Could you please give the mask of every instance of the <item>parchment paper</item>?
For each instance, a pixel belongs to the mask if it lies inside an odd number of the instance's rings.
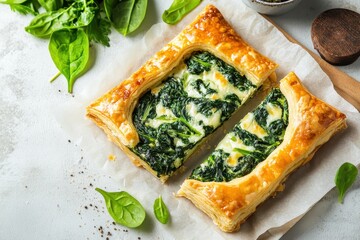
[[[118,189],[108,189],[112,191],[124,190],[129,192],[142,202],[144,206],[152,206],[154,199],[161,194],[171,213],[171,222],[167,225],[158,224],[153,220],[149,220],[136,231],[145,232],[149,239],[257,239],[278,239],[290,228],[317,202],[334,186],[334,177],[337,169],[345,161],[358,165],[360,161],[360,115],[355,108],[345,101],[336,93],[330,80],[308,53],[299,46],[289,42],[276,28],[255,12],[247,8],[238,0],[220,0],[216,1],[205,1],[176,26],[169,26],[161,22],[151,27],[141,40],[131,39],[118,44],[127,44],[126,50],[119,51],[113,46],[114,51],[105,59],[100,59],[103,63],[101,69],[97,68],[96,74],[92,73],[85,76],[86,80],[77,82],[76,97],[71,104],[61,106],[54,111],[60,124],[69,135],[83,150],[85,157],[89,158],[95,166],[103,169],[104,174],[111,175],[118,185]],[[348,129],[334,137],[318,151],[311,162],[301,168],[289,177],[286,183],[286,188],[273,199],[268,199],[241,227],[240,232],[229,234],[221,232],[212,222],[209,218],[184,198],[175,198],[174,194],[193,167],[200,163],[222,137],[225,131],[229,129],[248,111],[255,107],[260,100],[255,98],[215,133],[211,141],[206,144],[189,159],[186,172],[172,178],[165,186],[143,169],[133,166],[129,159],[113,144],[106,137],[103,131],[85,117],[85,107],[97,98],[129,76],[151,56],[160,49],[194,19],[197,14],[209,3],[213,4],[218,7],[228,21],[241,36],[261,53],[276,61],[280,66],[277,72],[279,80],[290,71],[294,71],[313,94],[341,110],[347,115]],[[113,161],[108,160],[109,154],[114,154],[117,158]],[[129,233],[123,239],[136,239]],[[148,215],[151,215],[151,208],[147,208]]]

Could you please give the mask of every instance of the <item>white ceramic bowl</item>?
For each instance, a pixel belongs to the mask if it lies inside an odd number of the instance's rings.
[[[269,2],[262,0],[242,0],[247,6],[251,8],[260,13],[270,15],[279,15],[285,13],[289,11],[298,5],[301,1],[302,0],[288,0],[284,2],[277,2],[279,3],[273,2]]]

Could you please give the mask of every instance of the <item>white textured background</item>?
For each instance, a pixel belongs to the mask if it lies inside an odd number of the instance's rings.
[[[31,16],[24,16],[11,12],[6,5],[0,5],[0,177],[0,239],[104,239],[109,231],[113,235],[110,239],[126,239],[132,230],[125,232],[126,228],[112,225],[111,220],[104,209],[103,201],[94,190],[94,186],[112,189],[116,188],[116,181],[104,174],[103,170],[91,163],[91,159],[83,158],[84,152],[65,133],[53,114],[53,109],[67,102],[73,102],[73,97],[67,94],[65,79],[59,78],[53,85],[47,82],[57,71],[50,58],[47,47],[47,41],[37,39],[25,32],[24,28],[31,20]],[[327,195],[297,224],[282,239],[359,239],[360,205],[360,177],[347,195],[343,205],[338,204],[335,189]],[[360,12],[360,1],[356,0],[342,1],[314,0],[304,0],[297,8],[288,14],[273,18],[276,22],[307,47],[312,49],[310,37],[310,26],[312,21],[321,11],[335,7],[345,7]],[[171,4],[170,0],[149,1],[148,14],[143,25],[136,35],[125,39],[113,31],[111,37],[111,47],[107,48],[97,45],[94,49],[96,60],[92,69],[75,84],[75,95],[86,83],[86,77],[93,78],[102,70],[102,64],[114,49],[124,49],[129,41],[135,41],[141,38],[143,34],[151,25],[160,21],[161,13]],[[360,82],[360,59],[357,63],[341,68]],[[144,229],[136,233],[144,240],[147,233],[151,229]],[[98,229],[101,225],[104,230],[103,238]],[[148,222],[149,226],[156,224]]]

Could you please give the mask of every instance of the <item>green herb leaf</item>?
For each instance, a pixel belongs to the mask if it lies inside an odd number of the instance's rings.
[[[165,224],[168,222],[169,218],[170,215],[167,207],[163,201],[161,196],[155,200],[153,208],[154,208],[154,213],[159,222]]]
[[[9,5],[11,10],[15,12],[17,12],[23,15],[29,14],[36,15],[38,14],[38,10],[40,7],[40,6],[37,0],[0,0],[0,3],[7,4]]]
[[[5,4],[13,5],[14,4],[20,4],[25,2],[28,0],[0,0],[0,3]]]
[[[50,11],[54,11],[60,9],[63,5],[63,0],[38,0],[41,6],[45,8],[45,10],[49,12]]]
[[[183,17],[191,11],[201,3],[201,0],[174,0],[172,4],[169,9],[165,10],[162,16],[163,21],[166,23],[173,25],[180,21]]]
[[[65,29],[58,31],[54,32],[51,36],[49,44],[49,50],[54,63],[59,70],[66,78],[68,82],[68,92],[71,94],[75,80],[82,74],[86,67],[89,57],[89,41],[88,37],[85,32],[81,29],[71,30]]]
[[[339,192],[338,199],[339,203],[343,203],[343,200],[346,192],[352,185],[356,179],[357,175],[358,175],[358,171],[357,167],[350,163],[346,162],[345,163],[341,165],[336,174],[335,179],[335,183],[337,188]]]
[[[238,148],[234,148],[233,151],[238,152],[245,156],[250,154],[253,152],[250,151]]]
[[[36,16],[38,13],[38,8],[31,2],[33,1],[27,1],[21,4],[10,4],[10,7],[12,11],[17,12],[23,15],[31,14]]]
[[[106,14],[108,18],[111,22],[116,30],[125,36],[130,33],[136,30],[141,24],[145,17],[146,13],[148,0],[105,0],[104,3]]]
[[[60,9],[56,11],[49,12],[45,12],[36,16],[31,22],[25,29],[28,32],[33,35],[38,37],[45,38],[49,37],[52,33],[58,30],[65,29],[72,29],[82,27],[89,25],[92,21],[98,8],[95,2],[91,0],[87,1],[76,0],[72,5],[65,9]]]
[[[90,41],[94,41],[102,44],[105,46],[109,47],[110,45],[110,40],[108,36],[109,35],[111,31],[110,29],[111,25],[109,21],[105,18],[102,18],[100,11],[96,14],[96,15],[91,23],[87,26],[86,31]]]
[[[97,191],[104,197],[106,205],[108,211],[111,216],[117,223],[127,227],[134,228],[140,226],[143,222],[145,218],[146,214],[144,209],[142,205],[133,197],[128,193],[124,191],[118,192],[107,192],[101,189],[97,188],[95,190]]]

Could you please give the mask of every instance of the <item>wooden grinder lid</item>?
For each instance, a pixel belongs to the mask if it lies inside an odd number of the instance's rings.
[[[319,53],[323,59],[334,65],[346,65],[354,62],[360,55],[360,14],[350,10],[344,9],[331,9],[322,13],[316,18],[312,24],[311,35],[314,47]]]

